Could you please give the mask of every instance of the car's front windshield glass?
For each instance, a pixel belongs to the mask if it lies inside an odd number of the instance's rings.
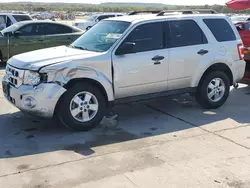
[[[71,45],[71,47],[77,48],[79,49],[91,51],[102,52],[107,51],[121,36],[124,32],[129,26],[130,24],[129,22],[115,21],[101,21],[86,32]]]

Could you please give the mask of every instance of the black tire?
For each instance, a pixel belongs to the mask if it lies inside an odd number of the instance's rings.
[[[70,87],[64,95],[57,109],[56,115],[56,119],[62,124],[68,128],[78,131],[87,131],[92,129],[100,123],[100,122],[103,118],[107,109],[107,103],[106,99],[104,95],[99,88],[92,84],[86,83],[77,83]],[[87,122],[81,122],[77,120],[71,115],[70,108],[70,104],[73,97],[79,93],[84,91],[92,94],[96,97],[99,106],[98,111],[94,118]]]
[[[221,107],[226,101],[229,95],[230,89],[230,82],[228,77],[224,72],[220,71],[213,71],[215,72],[211,72],[205,76],[199,85],[197,89],[196,98],[197,101],[203,108],[208,109],[215,109]],[[219,101],[215,102],[211,101],[208,96],[207,91],[208,86],[211,81],[216,78],[218,78],[222,79],[225,85],[225,91],[223,96]]]

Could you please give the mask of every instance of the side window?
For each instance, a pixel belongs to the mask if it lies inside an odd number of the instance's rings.
[[[207,39],[203,32],[196,22],[192,20],[179,20],[177,21],[171,21],[169,22],[170,34],[170,47],[179,47],[195,45],[203,44],[208,43]]]
[[[246,23],[245,25],[245,29],[246,31],[250,31],[250,23]]]
[[[27,36],[32,35],[33,25],[32,24],[25,26],[18,30],[21,32],[20,36]]]
[[[163,47],[163,23],[161,22],[156,22],[158,23],[154,23],[144,24],[139,26],[134,29],[125,40],[124,42],[130,42],[135,43],[135,48],[134,46],[133,52],[142,52],[155,50],[162,49]]]
[[[6,28],[6,16],[1,15],[0,18],[0,31]]]
[[[51,33],[51,35],[56,34],[63,34],[72,33],[73,31],[71,28],[63,25],[55,24],[49,24],[47,25],[48,29],[46,32],[46,34],[50,35]]]
[[[238,31],[243,31],[243,25],[241,24],[236,24],[235,26]]]
[[[204,23],[206,24],[213,34],[218,42],[232,41],[236,40],[236,37],[233,30],[229,24],[225,19],[203,19]]]
[[[6,23],[7,27],[8,27],[12,25],[12,22],[8,16],[7,18],[7,25]]]
[[[19,31],[21,32],[21,36],[29,36],[42,35],[46,34],[47,30],[48,30],[46,26],[48,24],[43,24],[44,23],[40,24],[30,24],[21,28]]]

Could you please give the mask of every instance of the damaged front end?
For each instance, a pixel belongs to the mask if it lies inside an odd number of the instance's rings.
[[[102,57],[98,56],[97,59],[92,59],[87,61],[83,61],[84,58],[77,58],[72,60],[56,61],[53,62],[49,61],[40,61],[36,63],[26,63],[17,59],[18,57],[9,60],[6,70],[6,74],[3,79],[4,95],[6,99],[22,111],[23,111],[40,116],[51,118],[55,113],[56,108],[61,98],[71,83],[77,81],[91,81],[91,82],[99,85],[106,95],[108,101],[114,101],[114,95],[112,81],[111,65],[110,60],[103,56]]]

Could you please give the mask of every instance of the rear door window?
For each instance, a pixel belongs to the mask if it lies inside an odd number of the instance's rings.
[[[48,29],[47,24],[41,23],[37,24],[30,24],[23,27],[19,30],[21,32],[21,36],[30,36],[45,35]]]
[[[187,46],[198,45],[208,43],[207,39],[203,32],[196,22],[192,20],[177,20],[175,21],[169,21],[170,34],[169,38],[170,39],[166,38],[166,44],[170,45],[170,47],[180,47]]]
[[[48,30],[46,32],[47,35],[60,34],[66,34],[74,32],[77,32],[70,27],[62,25],[56,24],[47,24]]]
[[[221,42],[232,41],[236,40],[236,38],[235,34],[233,30],[229,24],[225,19],[203,19],[204,23],[206,24],[213,34],[218,42]]]
[[[13,16],[17,22],[23,21],[27,21],[32,20],[30,16],[26,15],[13,15]]]

